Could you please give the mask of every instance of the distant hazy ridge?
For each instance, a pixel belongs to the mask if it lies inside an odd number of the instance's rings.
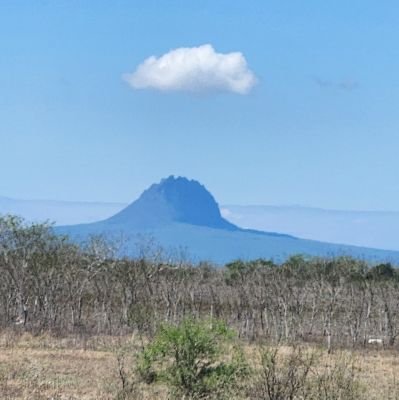
[[[113,237],[123,236],[132,240],[139,235],[147,235],[153,238],[164,248],[185,248],[193,260],[207,260],[222,263],[238,258],[246,259],[263,258],[271,258],[277,261],[282,261],[291,255],[300,253],[315,256],[328,256],[347,255],[368,260],[373,262],[388,261],[399,263],[399,252],[380,250],[370,248],[333,244],[317,241],[301,239],[284,234],[269,231],[265,232],[244,229],[224,219],[214,198],[200,183],[184,178],[169,177],[150,187],[134,202],[113,216],[98,222],[71,226],[57,227],[57,232],[70,235],[74,240],[83,241],[89,236],[95,234],[103,234]],[[125,252],[129,255],[134,255],[133,246],[127,246]]]
[[[367,247],[399,250],[399,212],[361,211],[352,211],[330,210],[300,206],[236,205],[221,205],[221,214],[227,220],[240,227],[268,231],[285,233],[302,238]],[[89,223],[106,219],[116,214],[128,205],[124,203],[87,202],[50,201],[46,200],[19,200],[0,197],[0,214],[14,214],[22,216],[31,221],[41,221],[48,220],[59,225],[69,225]]]

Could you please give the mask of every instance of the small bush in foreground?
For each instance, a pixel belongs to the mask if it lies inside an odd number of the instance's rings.
[[[157,381],[163,381],[171,390],[173,398],[198,399],[223,399],[234,390],[238,390],[238,383],[245,374],[248,371],[241,352],[238,348],[233,348],[230,359],[226,358],[227,349],[233,336],[232,332],[221,321],[203,322],[186,319],[177,326],[167,325],[162,326],[152,342],[147,346],[142,354],[139,370],[142,377],[148,384]]]
[[[369,397],[363,397],[361,387],[356,376],[356,370],[358,369],[352,356],[341,353],[335,358],[334,362],[327,363],[323,366],[319,366],[313,378],[310,383],[310,394],[308,398],[312,400],[358,400]]]
[[[299,346],[288,350],[288,354],[283,354],[280,347],[275,348],[263,347],[260,354],[260,369],[253,384],[249,390],[249,397],[253,400],[357,400],[363,399],[359,384],[355,378],[355,364],[353,359],[342,354],[333,361],[329,358],[324,362],[320,353]]]

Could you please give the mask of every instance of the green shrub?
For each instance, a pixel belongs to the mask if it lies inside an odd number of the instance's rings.
[[[226,358],[227,351],[231,346],[231,341],[233,334],[224,323],[217,321],[208,322],[204,321],[200,322],[190,319],[186,319],[177,326],[167,325],[162,326],[153,340],[143,351],[140,362],[139,371],[143,379],[148,383],[156,381],[162,381],[170,387],[172,396],[176,398],[197,399],[224,399],[233,389],[237,391],[239,380],[247,373],[247,367],[242,353],[237,347],[233,347],[230,359]]]

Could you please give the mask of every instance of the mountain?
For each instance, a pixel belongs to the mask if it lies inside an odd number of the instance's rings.
[[[207,260],[217,263],[223,263],[239,258],[245,259],[266,258],[281,261],[294,254],[303,254],[326,257],[344,255],[365,259],[372,262],[388,262],[399,263],[399,252],[327,243],[310,240],[301,239],[285,234],[244,229],[233,224],[224,219],[214,198],[203,185],[194,180],[171,176],[150,187],[133,203],[110,218],[95,223],[55,227],[57,233],[70,235],[73,240],[80,242],[86,240],[89,236],[102,234],[111,237],[128,239],[128,245],[121,251],[126,255],[132,256],[137,255],[138,248],[132,245],[143,237],[152,238],[165,249],[183,248],[188,250],[188,254],[193,261]]]
[[[139,199],[106,221],[110,224],[123,224],[127,225],[131,228],[144,229],[168,225],[175,222],[199,226],[206,226],[212,228],[230,230],[238,230],[239,228],[226,220],[221,215],[218,205],[212,195],[199,182],[180,177],[177,178],[171,177],[164,179],[158,184],[154,184],[148,189],[143,192]]]
[[[260,231],[282,232],[297,237],[338,244],[343,243],[350,245],[375,248],[381,248],[399,251],[399,211],[363,211],[335,210],[301,206],[240,205],[221,205],[220,210],[222,217],[230,223],[243,228],[252,229]],[[21,216],[29,221],[39,222],[48,220],[58,225],[72,225],[95,222],[109,218],[125,208],[128,204],[120,203],[92,202],[58,201],[46,200],[25,200],[13,199],[0,196],[0,214],[13,214]],[[139,227],[138,219],[140,215],[145,214],[143,210],[134,219]],[[159,217],[154,219],[159,222]]]

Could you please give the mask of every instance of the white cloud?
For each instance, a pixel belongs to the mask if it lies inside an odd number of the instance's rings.
[[[175,49],[159,57],[151,56],[138,66],[135,71],[124,75],[124,79],[135,89],[145,89],[149,88],[164,91],[186,91],[193,92],[216,91],[228,91],[240,94],[247,94],[256,83],[256,78],[253,72],[248,68],[246,60],[242,53],[236,52],[222,54],[215,51],[212,45],[207,44],[197,47]]]

